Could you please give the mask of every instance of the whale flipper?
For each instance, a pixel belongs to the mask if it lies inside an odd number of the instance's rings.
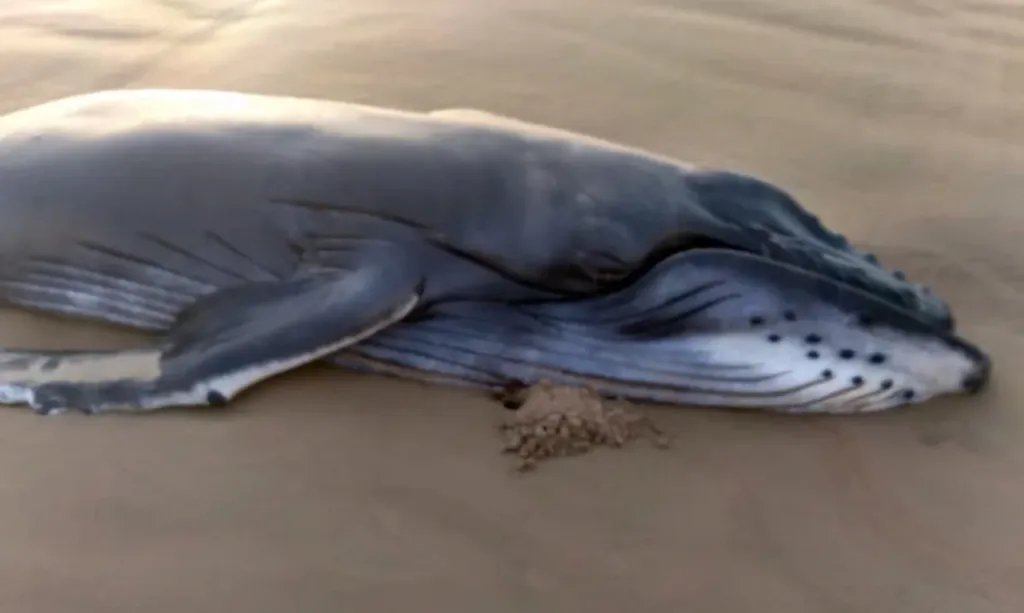
[[[0,403],[28,404],[38,413],[71,410],[93,413],[108,411],[146,411],[175,406],[221,405],[257,382],[318,359],[361,340],[405,317],[419,302],[423,286],[420,278],[398,269],[369,266],[349,272],[320,272],[281,281],[251,283],[217,291],[186,308],[155,348],[120,351],[0,351]]]

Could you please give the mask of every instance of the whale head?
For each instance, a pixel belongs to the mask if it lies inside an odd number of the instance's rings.
[[[618,234],[593,237],[591,255],[615,281],[595,291],[539,301],[463,301],[439,304],[414,321],[400,323],[335,357],[335,361],[347,366],[478,387],[499,387],[511,380],[586,385],[606,395],[671,404],[760,409],[792,413],[865,413],[925,402],[940,395],[978,394],[990,380],[991,364],[986,353],[958,334],[950,307],[940,297],[886,269],[872,255],[861,252],[773,185],[738,173],[703,171],[686,174],[686,197],[677,214],[666,218],[664,206],[619,211],[607,226]],[[599,278],[583,266],[578,277],[595,281]],[[643,261],[629,263],[629,256],[644,252]]]

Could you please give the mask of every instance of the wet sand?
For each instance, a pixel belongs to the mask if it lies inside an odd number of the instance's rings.
[[[203,87],[334,98],[417,109],[474,107],[590,133],[688,160],[751,171],[784,185],[829,223],[952,301],[964,332],[988,349],[997,363],[993,387],[980,399],[936,401],[909,411],[854,418],[799,418],[702,410],[657,410],[656,418],[675,440],[667,452],[642,445],[552,462],[529,476],[516,475],[497,450],[500,409],[475,394],[312,367],[257,387],[230,410],[169,412],[140,418],[37,417],[16,408],[0,414],[0,610],[37,613],[362,611],[610,611],[995,613],[1024,611],[1024,380],[1014,366],[1024,351],[1024,244],[1013,234],[1024,229],[1024,8],[1010,0],[338,0],[82,0],[77,2],[0,0],[0,111],[99,88],[156,86]],[[99,327],[6,312],[0,322],[0,343],[36,346],[131,346],[140,337]]]

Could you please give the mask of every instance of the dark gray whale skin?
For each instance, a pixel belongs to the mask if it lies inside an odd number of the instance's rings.
[[[958,335],[947,303],[890,271],[825,226],[783,190],[763,180],[737,172],[701,168],[579,135],[470,112],[413,113],[326,101],[223,92],[143,90],[93,93],[18,111],[0,119],[0,299],[13,306],[105,321],[159,333],[155,347],[133,352],[10,352],[0,358],[0,396],[40,410],[148,410],[169,406],[222,403],[258,381],[315,359],[401,376],[494,388],[509,380],[546,378],[594,385],[606,393],[656,401],[826,412],[879,410],[957,391],[978,391],[990,377],[989,358]],[[122,358],[153,364],[148,374],[129,369],[81,376],[81,369]]]

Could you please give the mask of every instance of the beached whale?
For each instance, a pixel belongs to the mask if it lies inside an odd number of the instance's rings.
[[[409,112],[327,101],[212,91],[141,90],[101,92],[58,100],[0,116],[0,300],[12,306],[115,323],[156,333],[151,346],[129,351],[0,351],[0,402],[31,405],[35,410],[138,411],[185,405],[221,405],[258,381],[319,359],[347,367],[457,385],[497,388],[512,380],[587,384],[608,395],[660,402],[807,412],[872,412],[944,394],[979,391],[989,377],[990,362],[982,351],[958,335],[947,303],[856,249],[775,185],[741,173],[701,168],[577,134],[471,111]]]

